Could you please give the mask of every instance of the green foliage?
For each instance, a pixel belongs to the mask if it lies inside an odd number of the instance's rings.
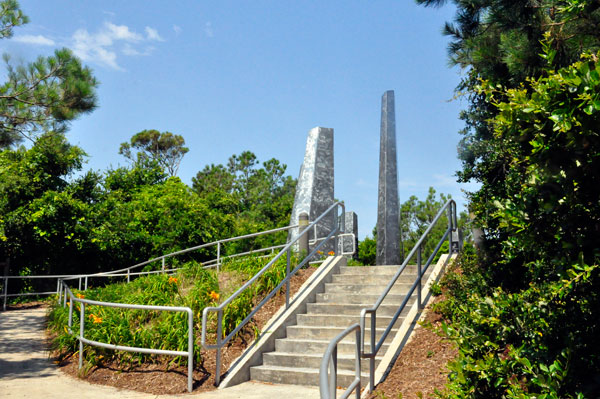
[[[11,38],[13,33],[12,30],[14,27],[22,25],[28,23],[29,21],[28,17],[22,13],[16,0],[7,0],[0,2],[0,38]]]
[[[358,260],[361,264],[366,265],[375,265],[376,261],[376,238],[371,238],[367,236],[364,240],[360,241],[358,247]]]
[[[202,312],[205,307],[218,305],[267,264],[271,258],[247,257],[226,261],[219,274],[214,270],[203,269],[201,264],[187,261],[176,276],[157,274],[140,277],[129,283],[111,284],[101,288],[78,292],[87,299],[110,302],[157,305],[162,306],[186,306],[192,308],[196,335],[200,332]],[[119,345],[187,351],[187,314],[180,313],[124,309],[94,306],[86,306],[85,335],[88,339]],[[275,263],[256,283],[243,292],[225,308],[222,321],[223,335],[227,335],[243,321],[257,304],[285,278],[286,262],[284,258]],[[49,317],[49,328],[56,334],[52,345],[66,356],[77,351],[78,342],[66,329],[68,318],[68,307],[64,308],[54,302]],[[157,357],[138,353],[116,352],[88,346],[84,357],[90,365],[98,364],[104,359],[114,359],[124,364],[160,361]],[[212,313],[207,330],[209,336],[215,336],[218,329]],[[201,367],[202,358],[196,338],[194,350],[196,366]],[[73,331],[79,331],[79,303],[74,311]],[[175,358],[174,362],[186,364],[186,358]],[[296,265],[297,259],[292,257],[291,266]],[[245,330],[255,328],[251,323]]]
[[[119,153],[134,163],[146,163],[150,161],[156,162],[170,176],[176,176],[181,161],[183,157],[190,149],[185,146],[185,139],[180,135],[175,135],[170,132],[161,132],[153,129],[151,130],[144,130],[132,136],[129,143],[125,142],[120,145]],[[137,150],[135,157],[131,150]]]
[[[471,397],[476,398],[531,397],[564,398],[579,397],[579,392],[588,395],[598,391],[597,369],[590,369],[591,365],[597,365],[600,348],[595,337],[599,327],[596,317],[600,296],[593,291],[600,275],[600,267],[578,263],[569,267],[561,281],[533,284],[527,289],[512,293],[499,288],[487,287],[480,282],[486,280],[473,252],[468,250],[459,262],[443,279],[442,286],[450,294],[445,302],[436,306],[451,322],[443,326],[444,332],[459,345],[459,357],[450,364],[449,392],[442,396],[448,398]]]
[[[15,67],[8,63],[10,57],[6,56],[8,81],[0,86],[0,148],[10,146],[26,138],[33,141],[39,132],[53,131],[64,132],[69,122],[82,114],[91,112],[96,106],[95,88],[98,84],[90,69],[82,66],[79,60],[67,49],[56,50],[54,56],[42,57],[29,64]],[[6,2],[2,2],[2,12],[4,12]],[[0,20],[7,16],[0,14]]]
[[[463,259],[461,273],[450,273],[445,280],[449,300],[438,307],[450,318],[445,331],[458,342],[460,355],[452,367],[448,397],[457,398],[543,397],[550,398],[595,397],[600,389],[600,348],[598,344],[598,263],[600,252],[597,239],[600,222],[598,171],[600,98],[600,70],[598,65],[600,6],[597,1],[577,0],[522,2],[485,0],[481,1],[453,1],[457,6],[456,23],[446,25],[446,33],[455,37],[449,48],[452,61],[469,70],[458,90],[468,95],[469,107],[461,115],[466,124],[459,154],[464,164],[459,176],[462,181],[474,180],[481,183],[480,189],[471,194],[470,208],[485,233],[485,248],[476,260],[472,254]],[[442,5],[443,0],[418,0],[425,5]]]
[[[420,200],[415,196],[411,196],[408,200],[401,204],[400,210],[401,236],[401,250],[403,250],[402,259],[406,258],[421,237],[433,221],[435,217],[442,207],[451,197],[442,193],[436,199],[436,192],[434,188],[430,186],[428,194],[425,200]],[[445,214],[437,222],[424,242],[422,250],[422,258],[424,262],[433,252],[433,251],[448,227],[448,219]],[[458,227],[461,229],[465,228],[467,216],[464,212],[458,216]],[[442,253],[448,253],[448,243],[438,251],[437,260]]]
[[[296,181],[289,176],[284,176],[287,166],[274,159],[263,162],[261,167],[255,155],[248,150],[238,155],[234,155],[229,158],[227,166],[219,165],[208,165],[193,178],[193,190],[202,198],[210,203],[212,207],[220,209],[224,212],[235,214],[235,235],[242,235],[288,225],[294,198]],[[285,240],[287,233],[280,233],[227,244],[225,251],[226,255],[279,244]]]

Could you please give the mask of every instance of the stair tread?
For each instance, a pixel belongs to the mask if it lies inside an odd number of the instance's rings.
[[[319,374],[319,368],[294,367],[281,366],[269,365],[262,365],[258,366],[254,366],[251,368],[269,370],[274,370],[294,372],[299,372],[312,373]],[[355,375],[355,370],[338,369],[337,372],[338,375]],[[368,372],[361,372],[361,376],[369,376]]]
[[[296,352],[287,352],[274,351],[270,352],[264,352],[272,356],[298,356],[307,357],[322,358],[324,354],[320,353],[316,353]],[[355,354],[343,353],[338,353],[338,359],[355,359]],[[379,355],[374,358],[379,359],[383,358],[383,355]]]

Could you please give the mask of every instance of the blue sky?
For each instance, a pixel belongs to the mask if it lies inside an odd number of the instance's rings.
[[[32,22],[15,30],[13,39],[0,41],[2,52],[11,54],[13,62],[30,61],[64,46],[73,50],[93,71],[100,83],[98,109],[74,122],[68,134],[69,141],[82,147],[90,155],[86,168],[102,170],[127,163],[118,153],[119,145],[141,130],[154,129],[183,135],[190,150],[181,164],[179,175],[186,184],[208,163],[225,163],[230,156],[250,149],[262,162],[274,157],[288,165],[288,174],[298,177],[308,131],[315,126],[335,128],[335,194],[359,215],[359,236],[369,235],[376,222],[380,111],[381,94],[395,89],[400,201],[412,195],[424,198],[430,185],[464,203],[461,189],[453,175],[461,166],[455,154],[462,122],[457,118],[465,100],[452,100],[461,70],[447,67],[447,39],[440,34],[444,21],[453,19],[453,8],[426,9],[409,0],[381,1],[251,1],[54,1],[20,0],[21,7]]]

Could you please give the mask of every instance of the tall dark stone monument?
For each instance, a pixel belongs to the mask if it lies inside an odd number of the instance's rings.
[[[378,198],[377,241],[376,265],[395,265],[400,264],[399,231],[399,205],[397,171],[396,140],[394,91],[385,91],[382,97],[380,141],[380,152]]]

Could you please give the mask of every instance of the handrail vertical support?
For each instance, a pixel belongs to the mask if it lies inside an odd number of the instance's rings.
[[[162,260],[162,266],[161,264],[162,270],[163,275],[165,272],[165,258],[163,255]]]
[[[84,290],[86,290],[87,292],[88,284],[88,276],[86,275],[84,283]]]
[[[451,255],[453,252],[453,241],[452,243],[453,237],[452,238],[453,225],[452,206],[450,205],[447,212],[448,214],[448,228],[449,232],[448,237],[448,242],[449,246],[448,249],[448,253]]]
[[[189,351],[188,360],[188,392],[192,392],[193,388],[193,369],[194,351],[193,328],[193,312],[188,310],[188,353]]]
[[[375,356],[376,352],[375,348],[376,328],[376,311],[371,312],[371,320],[370,343],[371,341],[370,350],[370,359],[369,357],[370,373],[369,377],[370,381],[369,392],[372,392],[374,388],[375,372]]]
[[[78,279],[78,290],[81,290],[82,283],[82,279],[80,276]]]
[[[337,384],[337,345],[336,345],[333,350],[330,363],[330,372],[331,372],[329,381],[330,385],[329,389],[331,393],[332,391],[335,399],[336,394]]]
[[[418,272],[417,279],[418,283],[417,288],[417,296],[418,310],[422,310],[423,306],[422,305],[422,247],[420,244],[417,251],[417,274]]]
[[[290,275],[289,277],[290,271],[290,250],[289,247],[287,251],[286,272],[286,309],[290,308],[289,307],[290,293]]]
[[[219,240],[217,243],[217,272],[221,271],[220,270],[220,255],[221,243]]]
[[[215,384],[217,387],[220,383],[220,379],[221,357],[221,352],[222,330],[222,309],[217,312],[218,316],[217,325],[217,336],[216,363],[215,380]]]
[[[81,369],[83,365],[83,343],[82,339],[84,338],[85,314],[85,303],[81,302],[80,303],[80,329],[79,350],[79,369]]]
[[[130,280],[130,269],[127,269],[127,281],[129,284]]]
[[[6,276],[4,280],[3,295],[4,296],[3,303],[3,311],[6,311],[7,298],[8,288],[8,279]]]

